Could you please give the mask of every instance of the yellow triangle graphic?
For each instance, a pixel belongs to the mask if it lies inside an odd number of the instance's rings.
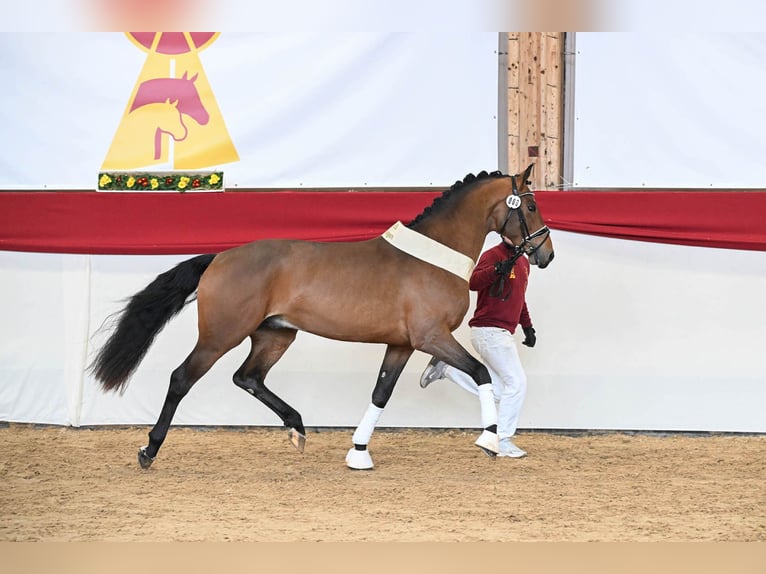
[[[158,53],[156,49],[162,33],[156,34],[102,166],[103,171],[133,170],[172,162],[172,169],[183,170],[207,168],[240,160],[230,136],[199,57],[199,52],[188,33],[183,33],[188,40],[189,52],[171,55]]]

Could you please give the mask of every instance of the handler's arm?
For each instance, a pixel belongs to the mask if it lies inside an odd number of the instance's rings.
[[[496,262],[500,261],[497,256],[490,251],[486,251],[479,259],[470,279],[469,284],[470,290],[477,291],[488,288],[494,283],[498,276],[495,272],[494,266]]]

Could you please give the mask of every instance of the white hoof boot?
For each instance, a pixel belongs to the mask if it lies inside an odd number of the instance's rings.
[[[373,462],[368,450],[358,450],[353,447],[347,453],[345,461],[347,466],[352,469],[359,470],[368,470],[373,468],[374,466]]]
[[[484,430],[474,444],[480,448],[487,456],[494,459],[499,451],[499,442],[497,434],[486,430]]]

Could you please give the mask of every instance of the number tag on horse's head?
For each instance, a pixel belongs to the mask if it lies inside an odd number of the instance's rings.
[[[509,195],[506,199],[506,203],[508,207],[512,210],[516,210],[520,207],[522,202],[521,198],[517,195]]]

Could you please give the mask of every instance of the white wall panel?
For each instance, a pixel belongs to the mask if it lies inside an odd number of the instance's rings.
[[[759,169],[764,151],[762,129],[766,122],[766,101],[762,96],[766,80],[766,34],[753,32],[673,32],[576,33],[574,113],[574,171],[574,187],[615,187],[764,188],[764,180]]]
[[[557,259],[547,270],[532,269],[528,302],[539,337],[535,349],[519,348],[529,377],[528,397],[520,421],[521,428],[687,430],[766,432],[766,367],[761,356],[766,334],[766,309],[761,301],[766,288],[766,253],[653,244],[554,232]],[[123,395],[102,393],[87,375],[78,391],[78,377],[68,365],[81,365],[79,344],[89,339],[89,354],[102,338],[94,332],[108,314],[118,309],[121,301],[180,260],[181,256],[91,256],[87,266],[81,256],[0,253],[3,280],[0,284],[3,350],[0,356],[0,416],[2,420],[75,424],[68,401],[82,393],[80,425],[155,423],[173,370],[185,358],[196,340],[196,307],[189,306],[162,331]],[[384,350],[383,346],[336,342],[299,332],[297,340],[268,376],[267,384],[302,413],[307,426],[356,426],[369,401]],[[416,351],[403,374],[379,425],[410,427],[479,427],[478,399],[450,383],[438,382],[423,392],[416,383],[428,357]],[[276,415],[232,384],[231,378],[248,351],[244,344],[223,357],[182,402],[173,423],[192,425],[280,425]],[[471,348],[466,324],[457,329],[457,337]]]

